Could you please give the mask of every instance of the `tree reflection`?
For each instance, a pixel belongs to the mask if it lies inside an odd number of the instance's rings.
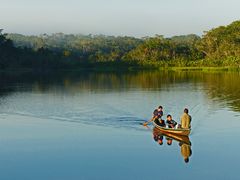
[[[70,92],[74,92],[86,90],[87,91],[99,91],[103,92],[120,91],[128,91],[134,89],[140,89],[148,91],[161,91],[162,88],[169,89],[175,85],[183,85],[186,83],[191,83],[193,90],[201,86],[209,99],[215,100],[219,101],[223,105],[231,108],[236,111],[240,111],[240,90],[239,86],[240,82],[240,72],[208,72],[168,71],[137,71],[135,72],[63,72],[56,72],[51,74],[21,73],[20,74],[14,73],[0,73],[0,79],[1,85],[0,92],[6,91],[13,92],[11,91],[32,90],[42,92],[50,91],[53,92],[61,91]],[[19,84],[29,88],[19,88]]]

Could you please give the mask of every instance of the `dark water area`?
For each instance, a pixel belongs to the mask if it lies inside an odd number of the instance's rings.
[[[15,73],[0,73],[0,171],[2,179],[152,179],[239,179],[238,167],[240,160],[240,146],[238,142],[240,137],[240,72],[186,72],[160,71],[146,72],[118,72],[114,73],[90,72],[81,73],[77,72],[67,72],[43,74]],[[184,108],[188,106],[192,119],[192,131],[188,139],[183,139],[165,136],[154,130],[152,124],[144,128],[141,123],[151,118],[152,112],[159,105],[164,105],[164,120],[167,114],[171,114],[174,120],[180,122],[180,117]],[[189,162],[184,162],[187,157]]]

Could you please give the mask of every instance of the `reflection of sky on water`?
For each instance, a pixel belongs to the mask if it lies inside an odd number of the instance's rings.
[[[150,89],[151,83],[144,87],[134,84],[128,85],[129,81],[123,82],[124,87],[104,85],[93,86],[89,85],[94,82],[83,82],[89,86],[84,90],[81,82],[66,85],[56,84],[48,85],[43,91],[38,89],[40,83],[30,83],[10,84],[15,88],[10,92],[1,93],[0,102],[0,157],[1,161],[0,168],[1,176],[5,179],[16,179],[16,177],[23,179],[144,179],[152,179],[158,177],[169,179],[183,178],[188,179],[205,179],[206,175],[210,179],[235,179],[239,176],[237,170],[240,158],[238,154],[240,147],[238,143],[240,132],[239,112],[234,110],[228,99],[224,102],[222,95],[219,101],[219,94],[214,94],[210,91],[213,85],[205,81],[195,80],[196,76],[191,76],[189,80],[180,78],[169,84],[165,83]],[[184,107],[188,106],[193,117],[192,127],[193,131],[190,137],[192,144],[192,153],[189,164],[185,164],[181,155],[179,143],[174,141],[170,147],[165,143],[161,146],[154,142],[151,129],[147,129],[139,125],[143,121],[149,119],[153,110],[159,103],[163,105],[165,116],[169,113],[178,121]],[[227,90],[224,95],[228,96],[227,91],[231,96],[232,91]],[[10,86],[5,86],[6,90]],[[204,77],[199,79],[208,79]]]

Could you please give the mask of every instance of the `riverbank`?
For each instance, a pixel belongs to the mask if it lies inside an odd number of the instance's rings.
[[[17,73],[44,73],[63,72],[119,72],[138,71],[207,71],[205,72],[214,71],[235,71],[240,72],[240,67],[227,67],[229,66],[223,67],[189,67],[185,66],[187,67],[120,67],[122,68],[116,67],[105,67],[95,68],[97,67],[89,68],[85,68],[65,69],[55,69],[41,70],[27,69],[23,68],[15,69],[10,69],[0,70],[0,73],[9,73],[13,74]]]
[[[167,69],[169,70],[176,71],[240,71],[240,67],[168,67]],[[160,69],[162,69],[161,67]],[[165,67],[164,69],[166,69]]]

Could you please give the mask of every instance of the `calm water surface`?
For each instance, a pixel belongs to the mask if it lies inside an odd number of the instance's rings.
[[[137,72],[125,73],[64,73],[39,75],[29,74],[0,74],[0,173],[1,179],[58,179],[189,179],[239,179],[240,146],[239,142],[240,134],[240,72],[217,72],[213,73],[193,72]],[[188,107],[193,118],[192,123],[192,131],[188,144],[174,140],[168,145],[169,137],[163,137],[163,145],[154,140],[154,133],[151,125],[147,128],[139,124],[149,119],[153,110],[157,105],[164,105],[164,115],[171,114],[175,120],[179,121],[183,108]],[[186,150],[189,157],[189,162],[185,164],[184,157]]]

